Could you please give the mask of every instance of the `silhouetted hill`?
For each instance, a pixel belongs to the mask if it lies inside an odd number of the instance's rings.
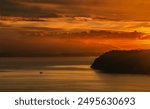
[[[91,67],[92,68],[98,70],[103,70],[104,72],[119,73],[149,73],[150,75],[150,50],[136,50],[124,51],[118,50],[114,50],[109,52],[108,52],[102,55],[94,61],[94,62]]]

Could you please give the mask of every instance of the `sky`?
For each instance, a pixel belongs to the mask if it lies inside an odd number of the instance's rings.
[[[117,20],[124,20],[143,21],[149,21],[150,19],[149,15],[150,13],[150,1],[148,0],[122,0],[1,0],[0,7],[1,12],[0,13],[3,16],[10,16],[29,17],[48,17],[52,18],[63,17],[86,17],[98,19]]]
[[[99,51],[104,51],[112,49],[137,49],[150,48],[150,0],[0,0],[0,54],[14,54],[23,53],[19,55],[27,53],[44,53],[50,55],[52,52],[58,54],[78,54],[80,51],[80,54],[88,54],[92,53],[99,54],[98,50]],[[61,37],[64,31],[65,33],[87,32],[92,30],[99,31],[107,31],[105,36],[112,34],[112,37],[108,37],[107,39],[97,39],[93,36],[92,39],[88,39],[83,38],[75,39],[75,35],[70,39],[54,39],[51,37],[53,33],[59,33]],[[113,39],[114,34],[121,34],[116,32],[138,32],[145,33],[142,36],[143,40],[136,39],[134,34],[133,38],[129,38],[130,34],[126,39],[122,38],[123,33],[119,36],[119,40]],[[108,33],[113,31],[117,33]],[[124,35],[125,37],[128,33]],[[53,48],[54,45],[56,49]]]
[[[114,0],[0,0],[0,14],[1,18],[0,22],[0,26],[6,26],[10,25],[17,26],[25,26],[34,27],[57,28],[69,30],[81,30],[81,29],[85,30],[94,29],[99,30],[106,29],[104,30],[125,31],[138,31],[142,32],[149,33],[150,27],[150,1],[148,0]],[[32,19],[32,21],[34,17],[35,22],[24,21],[25,19]],[[14,22],[15,19],[22,19],[23,21],[22,21]],[[9,22],[3,21],[4,17],[5,19],[9,19]]]

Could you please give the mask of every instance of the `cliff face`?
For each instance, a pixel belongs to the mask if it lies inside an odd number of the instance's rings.
[[[114,50],[109,52],[108,52],[102,55],[94,61],[94,62],[91,66],[91,68],[98,70],[103,70],[104,72],[121,73],[146,73],[150,74],[150,50],[138,50],[124,51],[118,50]]]

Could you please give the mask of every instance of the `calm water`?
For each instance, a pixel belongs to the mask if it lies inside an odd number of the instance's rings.
[[[46,91],[50,92],[55,91],[59,92],[60,91],[87,91],[85,92],[92,91],[144,91],[150,91],[150,75],[143,75],[117,74],[113,74],[97,73],[90,69],[90,64],[94,61],[95,57],[62,57],[63,58],[60,57],[56,58],[0,58],[0,91]],[[42,74],[39,73],[42,72]]]

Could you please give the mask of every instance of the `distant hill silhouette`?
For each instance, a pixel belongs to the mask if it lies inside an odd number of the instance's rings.
[[[105,53],[95,60],[93,64],[92,63],[91,68],[98,70],[101,70],[105,72],[116,73],[145,73],[150,74],[150,50],[132,50],[128,51],[114,50],[112,51],[108,51],[110,52]]]

